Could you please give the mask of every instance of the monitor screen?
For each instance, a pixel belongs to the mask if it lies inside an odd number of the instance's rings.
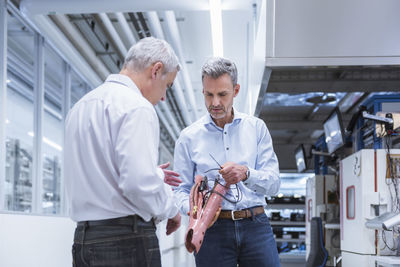
[[[298,172],[302,172],[306,171],[307,167],[306,157],[305,152],[303,145],[300,145],[295,151],[295,158]]]
[[[344,135],[344,131],[340,112],[338,108],[335,108],[328,118],[324,123],[325,140],[327,145],[328,151],[330,153],[332,153],[344,145],[345,141]]]

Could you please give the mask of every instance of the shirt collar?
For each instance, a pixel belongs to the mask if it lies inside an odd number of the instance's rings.
[[[232,106],[234,113],[234,117],[232,123],[239,123],[244,116],[246,114],[236,111],[238,110],[233,107]],[[208,125],[210,124],[215,126],[218,127],[213,120],[209,112],[204,116],[203,121],[204,125]]]
[[[142,95],[141,91],[139,89],[135,84],[132,79],[131,80],[128,76],[121,74],[110,74],[107,78],[105,82],[112,82],[120,84],[126,86],[130,88],[141,95]]]

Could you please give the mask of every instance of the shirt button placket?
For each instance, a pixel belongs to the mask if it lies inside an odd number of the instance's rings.
[[[223,135],[224,143],[226,152],[227,151],[229,151],[229,139],[227,135],[227,129],[224,128]]]

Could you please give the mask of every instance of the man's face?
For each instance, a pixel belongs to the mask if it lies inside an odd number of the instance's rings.
[[[154,80],[153,89],[154,94],[153,97],[154,101],[153,105],[157,104],[161,99],[161,101],[165,100],[166,96],[166,89],[171,88],[176,77],[177,73],[177,71],[162,74],[162,70],[160,70],[159,74],[157,74]]]
[[[204,76],[203,81],[203,92],[205,99],[205,103],[206,107],[212,118],[218,120],[226,118],[230,118],[232,110],[233,102],[233,98],[238,94],[240,86],[238,84],[234,86],[232,82],[231,78],[228,74],[224,74],[216,79],[209,76]]]

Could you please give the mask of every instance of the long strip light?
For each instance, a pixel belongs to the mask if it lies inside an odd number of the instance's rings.
[[[221,0],[209,0],[210,11],[211,25],[212,36],[213,48],[213,55],[215,56],[222,57],[223,55],[223,40],[222,21],[222,17]]]
[[[44,136],[43,135],[42,141],[48,145],[59,151],[62,151],[63,150],[61,146],[53,141]],[[31,131],[29,131],[28,134],[29,136],[34,137],[34,133]]]

